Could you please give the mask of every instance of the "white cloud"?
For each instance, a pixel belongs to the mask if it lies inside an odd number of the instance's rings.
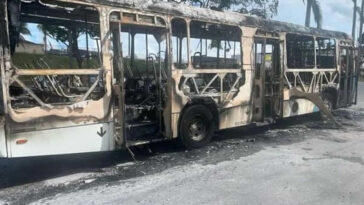
[[[351,33],[352,16],[353,8],[353,4],[352,0],[319,0],[321,7],[323,15],[323,28],[325,29],[341,31],[348,33]],[[275,19],[287,22],[303,25],[305,20],[305,15],[306,7],[302,0],[280,0],[279,4],[278,15]],[[314,20],[312,16],[311,26],[315,26]]]

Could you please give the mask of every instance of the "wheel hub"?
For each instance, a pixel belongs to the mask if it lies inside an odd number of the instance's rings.
[[[201,119],[197,118],[190,123],[189,128],[189,133],[192,139],[192,140],[197,141],[201,141],[206,135],[206,128],[205,124]]]

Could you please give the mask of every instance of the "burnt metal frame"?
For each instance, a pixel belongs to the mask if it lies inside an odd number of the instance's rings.
[[[95,89],[103,76],[104,71],[103,66],[97,69],[51,69],[47,63],[42,59],[48,69],[19,69],[11,62],[10,70],[12,70],[9,76],[9,86],[14,82],[21,86],[32,98],[34,98],[42,108],[51,109],[55,107],[51,105],[46,103],[45,103],[26,85],[18,78],[21,76],[47,76],[48,80],[50,81],[52,86],[58,95],[65,97],[70,97],[65,94],[60,86],[56,87],[54,83],[55,83],[53,77],[59,75],[72,75],[76,76],[81,75],[97,75],[97,79],[91,86],[87,92],[82,96],[73,104],[67,106],[71,106],[87,99],[89,96]],[[100,63],[102,63],[102,59],[99,52]],[[70,21],[73,19],[63,18]],[[43,15],[49,16],[45,12]],[[28,15],[23,13],[21,14],[26,16]],[[27,12],[35,12],[30,10]],[[58,18],[54,19],[57,21]],[[98,23],[90,22],[96,24]],[[87,20],[84,22],[87,23]],[[8,104],[11,106],[11,103]]]
[[[335,42],[336,42],[335,47],[335,68],[317,68],[317,51],[315,47],[317,37],[318,38],[325,38],[320,36],[312,36],[314,44],[314,68],[288,68],[287,63],[288,60],[287,55],[285,64],[284,75],[285,81],[289,89],[298,88],[302,91],[306,93],[317,93],[321,92],[326,86],[333,87],[337,90],[339,82],[337,82],[340,72],[338,63],[338,59],[339,41],[334,38]],[[310,82],[303,82],[301,75],[304,75],[306,73],[311,73],[313,76]],[[288,77],[293,75],[293,81]],[[285,41],[285,46],[287,49],[287,41]],[[300,34],[293,34],[296,35]],[[308,35],[303,35],[306,36]]]
[[[153,28],[157,28],[164,29],[167,37],[166,42],[166,48],[168,51],[169,43],[169,36],[168,25],[167,21],[164,16],[156,15],[150,15],[145,13],[141,13],[136,11],[130,11],[126,9],[114,9],[109,12],[109,16],[112,14],[117,13],[120,15],[120,19],[109,19],[109,24],[113,23],[118,27],[115,29],[116,35],[116,39],[114,39],[114,43],[120,44],[114,48],[114,52],[118,53],[113,57],[117,57],[117,63],[121,73],[120,79],[116,79],[120,85],[114,85],[114,91],[118,98],[119,102],[118,107],[119,110],[116,114],[116,119],[119,125],[115,127],[116,131],[116,140],[119,145],[128,147],[134,145],[138,145],[152,142],[153,141],[159,141],[162,139],[157,139],[145,140],[141,141],[129,142],[125,134],[128,126],[125,120],[126,105],[125,102],[125,83],[123,79],[126,74],[125,72],[131,72],[130,68],[125,68],[121,54],[121,43],[120,35],[122,31],[121,29],[121,25],[141,26]],[[161,63],[161,59],[159,56],[159,65],[158,74],[154,72],[155,76],[159,82],[158,82],[161,86],[161,81],[163,76],[167,78],[167,82],[170,82],[169,72],[162,72]],[[138,16],[140,15],[147,15],[153,17],[155,23],[153,24],[142,22],[140,22]],[[153,55],[148,55],[148,40],[146,40],[146,66],[148,66],[149,61],[155,62],[154,61]],[[136,17],[135,21],[130,21],[124,20],[122,16],[125,13],[135,15]],[[129,43],[129,49],[132,57],[134,54],[134,48],[135,44],[130,45],[130,40]],[[156,24],[156,19],[159,18],[164,21],[165,25],[160,25]],[[158,100],[160,104],[162,101],[162,97],[160,93],[160,89],[158,89]],[[160,129],[162,126],[161,116],[159,122]],[[159,51],[158,55],[162,55],[163,51]],[[169,63],[170,55],[166,55]],[[162,107],[158,107],[158,110],[164,109]],[[134,39],[134,36],[131,37]],[[116,69],[115,67],[112,69]]]
[[[279,113],[276,113],[276,116],[270,116],[274,118],[278,118],[282,117],[283,105],[283,78],[284,72],[282,59],[284,59],[284,53],[281,47],[281,42],[279,38],[274,36],[279,36],[275,33],[266,32],[262,33],[264,31],[258,30],[254,37],[254,41],[255,51],[254,56],[256,53],[256,43],[260,43],[262,46],[261,54],[266,54],[266,45],[270,44],[273,45],[275,44],[278,50],[277,54],[278,54],[276,61],[279,62],[278,66],[280,71],[280,75],[275,77],[279,77],[280,81],[279,86],[279,99],[274,99],[279,101]],[[266,95],[265,97],[266,83],[265,60],[265,56],[262,56],[262,64],[260,70],[259,68],[260,73],[260,77],[258,80],[254,75],[254,86],[252,91],[253,93],[257,92],[256,89],[256,83],[259,83],[261,88],[260,87],[259,94],[260,108],[261,110],[260,115],[258,118],[254,116],[256,114],[254,109],[253,119],[260,121],[264,119],[265,115],[265,101]],[[253,99],[253,108],[257,104]],[[254,61],[254,68],[256,65],[256,59]],[[275,43],[269,43],[266,41],[272,41]],[[273,71],[276,68],[272,67]],[[274,55],[272,52],[272,59]],[[274,78],[274,71],[272,76]],[[255,70],[256,72],[256,67]],[[257,95],[252,95],[255,96]]]
[[[187,36],[187,52],[188,64],[187,69],[183,69],[177,68],[173,65],[172,69],[181,71],[184,74],[182,74],[185,78],[182,83],[182,87],[186,85],[187,81],[191,79],[194,87],[197,93],[188,97],[211,97],[213,98],[217,96],[206,94],[206,90],[217,80],[220,80],[220,88],[218,96],[218,101],[221,103],[218,103],[218,107],[222,108],[228,102],[232,96],[231,95],[234,89],[240,89],[237,86],[239,82],[243,76],[242,71],[242,64],[239,68],[209,69],[205,69],[207,68],[201,69],[195,68],[192,64],[191,55],[189,51],[191,38],[190,32],[192,27],[190,25],[193,20],[179,17],[172,18],[177,19],[185,21],[186,25]],[[206,85],[201,88],[197,87],[196,78],[198,74],[215,74],[211,79]],[[225,76],[228,74],[233,74],[238,75],[236,79],[233,83],[228,92],[225,92],[223,88]],[[242,55],[242,41],[241,43],[242,35],[241,31],[240,38],[240,52]],[[212,22],[198,20],[198,22],[202,22],[206,23],[217,24]],[[240,30],[242,30],[238,26],[234,26]],[[240,56],[242,62],[243,55]]]
[[[341,88],[339,87],[338,90],[338,95],[337,104],[339,107],[343,107],[347,106],[351,104],[356,104],[357,102],[357,97],[358,81],[360,69],[359,69],[355,59],[356,53],[356,49],[349,45],[343,44],[339,46],[339,59],[338,59],[340,66],[341,70],[341,53],[343,49],[346,49],[347,55],[346,53],[347,63],[346,72],[344,76],[342,71],[341,73],[340,71],[340,81],[339,86],[340,86],[341,85],[341,81],[344,81],[344,93],[341,92]],[[351,80],[349,79],[354,80],[356,81],[351,82],[351,86],[356,86],[352,89],[348,88],[348,80]],[[341,97],[345,97],[345,104],[344,104],[340,101]],[[352,68],[349,67],[350,61],[352,61]],[[351,73],[350,75],[348,74],[349,70],[350,69],[351,69]],[[352,94],[356,96],[353,98]],[[352,72],[355,71],[355,73]],[[351,90],[354,89],[356,90]],[[350,95],[352,96],[347,96]]]
[[[230,70],[229,69],[223,70],[218,69],[214,70],[213,69],[211,70],[206,71],[200,70],[185,70],[187,71],[183,73],[190,74],[205,73],[209,73],[214,72],[212,73],[226,72],[230,72]],[[287,78],[286,73],[287,72],[302,72],[298,69],[288,69],[290,70],[285,70],[284,75],[285,73],[285,78],[286,78],[288,82],[286,83],[290,84],[290,83]],[[191,20],[188,20],[187,25],[188,37],[189,35],[189,21]],[[300,81],[299,79],[300,79],[299,75],[295,74],[297,75],[295,75],[298,79],[294,80]],[[189,57],[189,62],[191,62],[190,59],[189,52],[187,52]],[[325,78],[328,78],[325,73]],[[187,47],[189,48],[189,41]],[[74,1],[79,3],[81,3],[78,1]],[[310,83],[313,85],[314,85],[314,83]],[[323,71],[325,70],[321,70],[319,71]],[[335,76],[334,80],[336,78]],[[294,83],[297,84],[297,82]],[[310,89],[313,90],[313,88]],[[173,65],[172,68],[173,70]],[[184,19],[183,17],[182,19]],[[305,71],[307,71],[306,69]],[[67,70],[66,72],[68,72]],[[292,86],[291,84],[290,86]],[[331,77],[331,74],[330,75]]]
[[[58,116],[62,118],[67,116],[66,111],[77,109],[86,109],[82,112],[74,112],[74,114],[69,114],[69,117],[84,117],[90,119],[96,119],[101,120],[105,118],[109,112],[109,109],[104,107],[106,103],[110,101],[111,97],[111,86],[107,84],[111,83],[110,68],[106,69],[102,60],[100,69],[65,69],[43,70],[39,69],[29,70],[16,68],[11,62],[10,54],[8,52],[4,58],[7,59],[5,64],[6,68],[2,71],[3,85],[4,105],[6,111],[12,120],[18,122],[23,122],[47,116]],[[19,80],[18,76],[49,76],[52,75],[97,75],[97,79],[85,94],[73,104],[52,106],[41,101],[24,83]],[[12,108],[10,101],[9,89],[8,87],[13,82],[17,83],[32,97],[41,105],[39,106],[21,109]],[[102,7],[98,7],[95,5],[78,1],[72,3],[89,6],[95,6],[95,9],[98,11],[100,20],[100,33],[103,38],[101,45],[103,52],[107,51],[105,41],[107,41],[109,34],[106,30],[104,22],[104,18],[100,14],[108,9]],[[103,77],[105,79],[104,86],[105,84],[105,95],[100,99],[96,101],[92,100],[86,103],[79,103],[85,101],[97,86]],[[98,105],[102,106],[100,110],[91,109]],[[54,111],[50,112],[50,109],[57,107]],[[6,35],[8,38],[8,31],[6,28]],[[32,113],[37,111],[42,113]],[[7,24],[7,17],[5,21]],[[102,59],[100,55],[100,59]]]

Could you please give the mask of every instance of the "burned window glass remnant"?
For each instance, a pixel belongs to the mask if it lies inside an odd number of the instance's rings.
[[[184,69],[187,68],[188,64],[187,41],[187,25],[185,21],[186,20],[175,18],[177,19],[173,19],[171,24],[172,26],[172,44],[173,64],[176,68],[180,69]]]
[[[191,38],[190,49],[190,53],[192,64],[195,68],[208,69],[215,69],[238,68],[241,66],[241,33],[240,29],[236,27],[218,24],[213,24],[202,22],[196,21],[192,21],[190,25],[190,33]]]
[[[124,113],[126,126],[127,127],[126,136],[130,140],[135,140],[162,132],[163,110],[166,106],[167,96],[166,88],[167,88],[168,65],[167,40],[167,31],[165,21],[161,18],[129,13],[120,13],[116,12],[111,14],[110,25],[112,32],[113,46],[113,52],[114,77],[118,78],[122,76],[120,83],[124,84],[123,88],[125,92],[125,109]]]
[[[315,55],[314,57],[315,47],[314,38],[311,36],[305,36],[293,34],[287,34],[286,38],[287,42],[287,64],[289,68],[314,68],[315,66]]]
[[[9,88],[11,98],[11,105],[15,108],[29,108],[37,106],[52,108],[56,105],[68,105],[87,100],[97,100],[103,97],[105,92],[104,87],[103,76],[99,71],[102,66],[102,59],[101,55],[99,15],[96,9],[92,7],[54,1],[52,4],[41,4],[37,2],[23,3],[19,2],[20,12],[13,14],[19,21],[9,26],[10,31],[15,38],[11,38],[12,52],[12,66],[16,71],[16,75],[12,77],[12,83]]]
[[[336,42],[334,39],[324,38],[316,38],[316,42],[315,46],[316,48],[317,68],[335,68],[336,66]]]

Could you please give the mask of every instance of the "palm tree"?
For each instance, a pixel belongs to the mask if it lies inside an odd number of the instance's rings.
[[[25,37],[23,36],[31,35],[31,33],[29,29],[28,28],[27,23],[21,23],[19,29],[19,37],[21,40],[25,40]]]
[[[306,14],[306,18],[305,25],[306,27],[310,27],[311,14],[311,10],[312,10],[316,24],[317,24],[317,28],[321,29],[322,27],[322,12],[321,7],[318,1],[319,0],[307,0]],[[302,1],[305,3],[305,0]]]

